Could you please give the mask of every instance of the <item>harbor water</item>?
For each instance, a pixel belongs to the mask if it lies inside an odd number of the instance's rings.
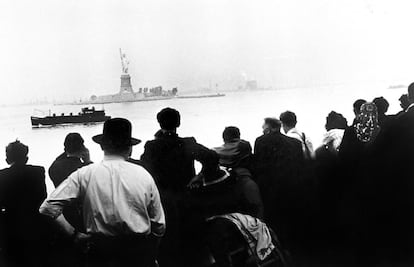
[[[321,144],[326,117],[331,110],[341,113],[351,122],[353,118],[352,107],[353,101],[359,98],[370,100],[378,96],[383,96],[391,103],[387,114],[394,114],[400,110],[398,98],[407,89],[387,89],[388,85],[368,84],[342,85],[306,88],[295,88],[275,90],[228,92],[225,97],[185,99],[172,99],[156,101],[95,105],[96,109],[104,108],[108,116],[129,118],[133,125],[133,136],[142,140],[142,143],[134,147],[132,158],[139,158],[143,151],[145,142],[152,139],[154,134],[159,128],[155,115],[164,107],[172,107],[178,109],[181,114],[181,126],[177,132],[182,136],[194,136],[198,142],[208,147],[215,147],[222,143],[221,135],[225,126],[236,126],[240,128],[242,138],[248,140],[253,145],[255,140],[262,132],[261,126],[265,117],[278,117],[282,111],[290,110],[296,113],[298,120],[297,127],[308,135],[316,148]],[[66,135],[71,132],[78,132],[85,138],[85,144],[90,150],[91,159],[96,162],[102,160],[103,154],[99,146],[92,141],[91,137],[102,132],[102,124],[61,126],[45,128],[31,128],[30,116],[34,114],[41,115],[40,111],[47,115],[49,110],[57,114],[72,112],[76,115],[83,106],[75,105],[47,105],[35,106],[6,106],[0,108],[0,147],[5,148],[8,143],[17,139],[29,146],[29,164],[45,166],[46,172],[46,179],[49,192],[54,188],[47,174],[47,170],[52,162],[63,150],[63,142]],[[0,168],[8,167],[5,160],[0,160]],[[0,157],[5,159],[5,152]]]

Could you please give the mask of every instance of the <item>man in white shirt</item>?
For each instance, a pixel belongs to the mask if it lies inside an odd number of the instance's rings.
[[[87,244],[85,248],[88,253],[89,264],[100,266],[107,264],[111,266],[124,266],[132,264],[139,266],[149,266],[154,260],[153,255],[155,255],[154,237],[161,237],[165,231],[165,218],[158,190],[152,177],[143,167],[126,161],[132,152],[132,146],[137,144],[141,141],[131,137],[132,127],[128,120],[121,118],[115,118],[105,122],[102,134],[93,137],[94,141],[99,144],[104,152],[104,159],[100,162],[86,166],[72,173],[44,202],[38,211],[43,214],[53,218],[60,227],[79,244]],[[80,201],[83,208],[83,221],[87,233],[78,233],[66,220],[62,214],[63,209],[75,200]]]
[[[310,159],[314,157],[314,153],[313,146],[311,142],[304,133],[297,130],[296,127],[297,121],[295,113],[294,113],[290,111],[285,111],[287,112],[283,112],[280,116],[280,119],[284,133],[288,136],[294,138],[298,140],[302,143],[302,148],[304,155],[305,159]]]

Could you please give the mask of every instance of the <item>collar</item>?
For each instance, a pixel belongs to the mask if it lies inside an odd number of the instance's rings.
[[[297,129],[294,127],[290,129],[286,134],[293,133],[298,133]]]
[[[104,161],[115,160],[120,160],[124,161],[127,160],[123,157],[118,155],[104,155],[104,159],[103,159]]]
[[[164,131],[160,129],[161,130],[159,130],[155,133],[155,137],[157,138],[174,137],[178,137],[178,134],[176,132],[170,131]]]

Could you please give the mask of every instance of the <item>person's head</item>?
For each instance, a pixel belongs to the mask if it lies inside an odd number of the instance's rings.
[[[410,103],[409,101],[408,94],[403,94],[399,99],[401,108],[404,110],[405,110],[409,107]]]
[[[414,102],[414,83],[411,83],[408,88],[408,99],[410,104],[413,104]]]
[[[326,119],[326,123],[325,127],[327,131],[334,129],[346,129],[347,125],[347,121],[345,117],[343,117],[343,115],[334,111],[331,111],[328,115]]]
[[[239,128],[233,126],[229,126],[225,128],[222,135],[224,143],[228,143],[233,141],[236,140],[240,140],[240,132]]]
[[[367,103],[367,101],[363,99],[360,99],[356,100],[353,104],[353,110],[356,117],[359,114],[361,106],[365,103]]]
[[[281,112],[280,118],[279,118],[282,124],[282,127],[285,133],[286,133],[291,129],[295,127],[297,123],[297,119],[295,113],[294,113],[290,111],[286,111],[282,113]]]
[[[175,131],[180,125],[180,113],[176,110],[168,107],[163,109],[157,114],[157,120],[162,130],[169,131]]]
[[[355,127],[356,134],[359,141],[364,142],[364,143],[373,141],[376,137],[380,129],[378,122],[378,114],[376,104],[371,102],[371,103],[367,102],[361,106],[361,110],[357,117],[357,122],[354,127]]]
[[[65,137],[64,144],[64,149],[67,155],[76,155],[81,153],[85,150],[84,141],[84,140],[79,133],[70,133]]]
[[[132,146],[139,144],[141,140],[131,137],[132,131],[132,127],[131,123],[127,119],[121,118],[115,118],[107,120],[104,124],[103,133],[92,137],[93,141],[99,144],[106,155],[117,155],[122,156],[126,158],[130,156],[132,151]]]
[[[269,117],[264,119],[264,123],[262,127],[264,135],[272,132],[280,132],[281,124],[281,123],[278,119],[274,118],[269,118]]]
[[[381,96],[382,97],[378,97],[374,98],[373,102],[376,106],[377,108],[378,115],[383,115],[387,112],[389,105],[388,101],[383,97]]]
[[[26,164],[28,159],[28,150],[29,152],[28,146],[24,145],[24,144],[17,140],[15,142],[9,143],[9,144],[6,148],[6,162],[11,165],[16,164]]]

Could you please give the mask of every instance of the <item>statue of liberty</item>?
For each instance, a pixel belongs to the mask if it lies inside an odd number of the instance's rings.
[[[128,68],[129,62],[127,58],[126,59],[126,54],[124,53],[122,53],[121,48],[119,49],[120,53],[121,61],[123,74],[128,74]]]

